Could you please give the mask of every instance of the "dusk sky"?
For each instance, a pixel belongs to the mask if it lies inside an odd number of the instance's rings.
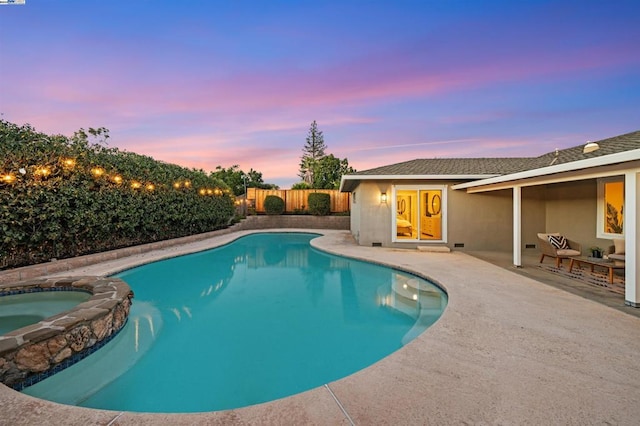
[[[533,156],[640,129],[640,1],[455,1],[263,1],[186,1],[26,0],[26,5],[0,5],[0,111],[3,119],[19,124],[29,123],[41,132],[71,135],[80,128],[105,127],[110,130],[109,146],[146,155],[156,159],[206,171],[238,164],[242,170],[260,170],[265,181],[287,188],[296,182],[300,157],[311,122],[316,119],[330,153],[347,160],[357,171],[417,158]]]

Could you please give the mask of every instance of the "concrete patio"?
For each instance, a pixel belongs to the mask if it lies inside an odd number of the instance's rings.
[[[528,256],[523,268],[511,268],[508,256],[500,253],[441,253],[357,246],[347,231],[312,230],[325,235],[312,241],[315,247],[333,253],[389,265],[431,279],[449,293],[449,305],[437,323],[405,347],[370,367],[336,382],[284,399],[236,410],[194,414],[151,414],[94,410],[61,405],[32,398],[0,385],[1,425],[59,424],[64,425],[217,424],[407,424],[492,424],[571,425],[600,424],[637,425],[640,419],[640,309],[625,307],[622,296],[544,275],[535,265],[537,254]],[[255,231],[240,231],[181,246],[176,246],[67,271],[63,275],[107,275],[146,262],[218,246]]]

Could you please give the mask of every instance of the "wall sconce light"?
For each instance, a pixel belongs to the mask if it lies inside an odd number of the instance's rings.
[[[380,202],[386,204],[387,202],[387,194],[384,192],[382,192],[380,196]]]

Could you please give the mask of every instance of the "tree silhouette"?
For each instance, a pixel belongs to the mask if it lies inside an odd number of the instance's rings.
[[[311,124],[307,138],[303,150],[303,154],[301,158],[299,173],[299,177],[305,182],[313,186],[315,176],[319,161],[325,156],[326,145],[324,144],[323,132],[318,129],[315,119]]]

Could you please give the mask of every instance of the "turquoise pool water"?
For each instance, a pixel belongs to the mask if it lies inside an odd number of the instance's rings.
[[[442,290],[422,279],[393,269],[327,254],[312,248],[308,242],[318,235],[299,233],[265,233],[249,235],[223,247],[145,265],[119,274],[133,289],[135,296],[128,325],[112,342],[77,364],[25,390],[27,394],[64,403],[104,409],[151,412],[201,412],[243,407],[295,394],[344,377],[372,364],[400,348],[437,320],[446,306],[447,298]]]
[[[92,296],[89,293],[77,291],[43,291],[38,292],[4,296],[0,297],[0,335],[7,333],[32,324],[35,324],[44,319],[73,308],[75,306],[87,300]]]

